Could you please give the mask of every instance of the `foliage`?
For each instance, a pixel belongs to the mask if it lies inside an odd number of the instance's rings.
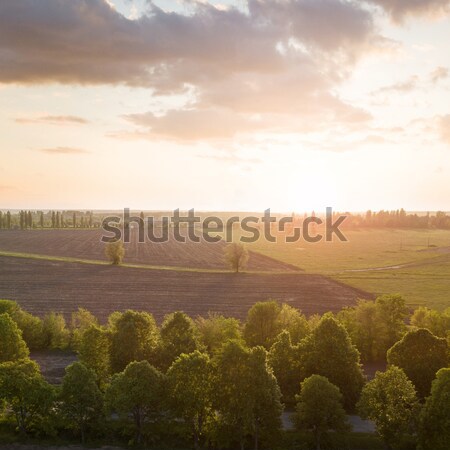
[[[154,356],[159,340],[159,332],[155,320],[151,314],[144,312],[138,312],[129,310],[120,315],[115,322],[112,334],[111,357],[111,367],[113,372],[121,372],[131,361],[151,360]]]
[[[255,346],[260,345],[268,349],[270,348],[278,334],[282,331],[280,319],[281,306],[275,301],[268,301],[255,303],[248,312],[243,334],[246,342],[250,346]]]
[[[414,312],[411,318],[411,325],[412,325],[418,328],[425,328],[431,331],[434,335],[439,337],[446,338],[450,330],[450,308],[448,308],[442,312],[430,309],[426,307],[418,307]]]
[[[212,366],[210,361],[208,355],[196,351],[192,353],[180,355],[174,362],[169,369],[167,374],[168,380],[170,404],[172,409],[177,417],[181,417],[190,426],[190,434],[194,441],[194,447],[198,449],[204,436],[204,431],[213,416],[212,401]]]
[[[167,370],[175,359],[182,353],[190,353],[200,348],[197,330],[192,319],[182,312],[175,312],[166,316],[161,328],[161,345],[159,353],[159,363],[162,369]]]
[[[165,379],[164,375],[146,361],[131,362],[123,372],[114,375],[110,385],[105,394],[105,400],[109,410],[117,413],[126,421],[129,417],[133,417],[135,435],[133,441],[137,444],[143,443],[145,425],[153,422],[159,419],[163,413],[164,391],[164,383]]]
[[[78,355],[80,362],[95,373],[98,386],[102,389],[104,388],[109,380],[111,372],[110,354],[111,350],[111,337],[109,332],[95,325],[91,325],[82,335],[80,344],[78,348]]]
[[[413,431],[414,419],[418,410],[416,393],[412,383],[401,369],[395,366],[390,366],[386,372],[377,372],[374,379],[367,383],[363,390],[357,407],[358,411],[362,418],[369,419],[375,422],[378,433],[384,441],[388,448],[393,448],[401,442],[403,437]]]
[[[210,312],[206,318],[201,316],[198,317],[195,322],[201,343],[206,349],[211,356],[213,354],[221,348],[224,343],[230,340],[242,340],[241,325],[238,319],[232,318],[227,318],[221,315]]]
[[[60,405],[60,410],[62,414],[66,419],[69,426],[73,426],[81,434],[81,442],[85,443],[85,436],[87,427],[99,419],[102,411],[102,395],[96,383],[96,374],[80,362],[76,362],[66,368],[66,373],[63,379],[59,398],[61,402]]]
[[[359,359],[359,352],[353,344],[345,328],[330,314],[325,314],[322,318],[317,326],[308,337],[301,341],[300,345],[301,363],[304,378],[315,374],[322,375],[339,388],[343,395],[345,408],[351,411],[359,397],[364,382],[364,378]]]
[[[386,295],[377,298],[375,302],[371,301],[360,300],[355,307],[348,307],[339,312],[337,316],[338,320],[345,326],[350,335],[353,342],[359,350],[364,361],[381,361],[385,360],[387,350],[396,342],[397,342],[406,331],[406,326],[405,322],[407,315],[407,310],[404,299],[400,296],[396,295]]]
[[[280,400],[281,394],[275,378],[267,363],[267,353],[262,347],[246,348],[240,342],[230,341],[222,347],[221,351],[217,354],[214,361],[215,369],[214,385],[215,389],[215,407],[218,412],[219,423],[218,428],[219,435],[226,443],[238,442],[242,449],[247,439],[251,437],[254,443],[254,449],[258,448],[260,441],[273,444],[276,440],[281,426],[281,418],[282,406]]]
[[[234,272],[237,273],[245,269],[247,265],[249,257],[248,251],[242,244],[238,243],[230,243],[225,249],[225,259],[227,263]]]
[[[448,449],[450,438],[450,368],[443,368],[438,371],[436,378],[432,383],[431,394],[426,401],[420,417],[419,436],[420,450],[444,450]]]
[[[312,375],[301,383],[300,394],[296,396],[297,402],[297,409],[295,419],[296,427],[300,429],[312,430],[314,437],[316,449],[320,450],[322,435],[328,431],[332,430],[337,431],[346,431],[350,428],[347,422],[345,411],[342,404],[342,395],[337,387],[328,381],[328,379],[319,375]]]
[[[38,365],[33,361],[26,359],[16,361],[0,363],[0,399],[5,401],[9,409],[13,414],[18,428],[22,434],[26,434],[34,427],[41,427],[53,404],[55,396],[54,388],[46,382],[40,373]]]
[[[280,328],[289,332],[292,342],[296,344],[310,333],[310,326],[305,316],[297,309],[287,304],[283,303],[281,307],[278,320],[280,324]]]
[[[123,242],[120,240],[115,241],[107,243],[105,247],[105,254],[108,259],[112,265],[119,265],[122,263],[125,253]]]
[[[9,315],[9,314],[4,313],[0,315],[0,362],[12,361],[28,357],[29,351],[25,342],[22,338],[22,334],[17,325]]]
[[[91,313],[87,310],[83,308],[77,308],[79,309],[71,314],[71,332],[72,332],[70,345],[73,350],[78,350],[80,345],[83,333],[90,327],[94,325],[98,325],[98,321],[96,317]]]
[[[412,382],[417,390],[418,396],[422,399],[429,395],[432,383],[438,370],[447,366],[449,362],[448,351],[448,346],[446,340],[433,335],[426,329],[419,329],[408,333],[388,351],[388,363],[400,367]]]
[[[63,315],[59,313],[51,312],[44,317],[43,322],[43,342],[45,348],[56,349],[65,349],[69,346],[70,338],[70,332],[66,326],[66,322]]]
[[[302,372],[300,362],[299,346],[292,344],[289,332],[285,330],[277,337],[268,354],[268,362],[272,369],[276,378],[282,394],[284,403],[293,404],[295,399],[295,395],[298,391],[299,384],[302,378]]]

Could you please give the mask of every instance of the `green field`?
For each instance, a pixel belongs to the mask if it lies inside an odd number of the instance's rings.
[[[349,242],[333,242],[307,243],[302,240],[294,244],[284,243],[282,237],[275,243],[270,243],[263,239],[248,245],[250,249],[299,267],[307,272],[323,274],[374,294],[399,293],[404,296],[408,304],[414,307],[424,305],[441,310],[450,306],[450,230],[421,230],[365,229],[357,231],[345,231]]]

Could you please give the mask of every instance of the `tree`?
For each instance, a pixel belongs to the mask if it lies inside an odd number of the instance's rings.
[[[49,413],[54,401],[55,396],[55,392],[51,385],[46,382],[40,373],[38,365],[35,362],[28,359],[7,362],[0,364],[0,399],[6,402],[8,409],[13,413],[18,428],[22,434],[26,434],[32,426],[39,426]]]
[[[284,403],[294,404],[295,398],[295,394],[297,393],[300,382],[302,378],[302,372],[300,362],[299,347],[292,344],[289,331],[283,331],[276,339],[268,354],[268,362],[272,369],[276,378],[282,394]]]
[[[40,211],[39,216],[39,224],[41,228],[44,228],[44,216],[43,211]]]
[[[268,349],[273,343],[276,337],[281,331],[280,315],[281,309],[279,304],[273,301],[255,303],[248,312],[246,322],[244,328],[244,336],[245,340],[249,346],[255,346],[260,345]]]
[[[77,350],[80,344],[82,337],[83,333],[89,328],[94,325],[98,325],[98,320],[92,313],[87,310],[83,308],[77,308],[79,309],[71,314],[71,349]]]
[[[447,450],[450,440],[450,368],[443,368],[438,371],[436,378],[432,383],[431,394],[426,401],[420,417],[419,434],[419,442],[421,450]]]
[[[389,348],[399,340],[406,331],[406,326],[405,322],[408,315],[408,310],[406,306],[405,301],[400,295],[384,295],[376,299],[377,316],[380,324],[380,329],[379,333],[380,341],[380,348],[379,352],[385,354]]]
[[[347,307],[340,311],[337,316],[338,320],[345,326],[353,342],[360,352],[362,360],[368,362],[385,359],[385,352],[384,345],[378,342],[381,335],[381,321],[378,316],[377,304],[373,301],[359,300],[355,307]]]
[[[230,243],[225,249],[225,259],[227,263],[236,274],[246,268],[249,257],[247,249],[241,244],[235,243]]]
[[[117,318],[114,329],[112,333],[111,360],[111,367],[113,372],[120,372],[132,361],[152,360],[159,343],[159,335],[156,323],[152,315],[145,312],[139,312],[128,310]]]
[[[320,450],[321,446],[321,439],[324,433],[331,430],[338,431],[346,431],[350,428],[347,422],[345,411],[342,404],[343,397],[337,386],[329,382],[328,379],[319,375],[313,375],[301,382],[301,387],[300,394],[296,396],[297,403],[297,407],[295,419],[296,427],[301,430],[302,429],[312,430],[314,437],[316,449]]]
[[[107,243],[105,249],[105,254],[106,256],[110,261],[112,265],[119,265],[122,263],[125,252],[124,246],[122,241],[120,240],[115,240],[117,241]]]
[[[310,333],[310,327],[308,321],[304,315],[297,309],[287,304],[283,303],[279,314],[279,318],[280,328],[289,332],[291,340],[294,344],[297,344],[305,337]]]
[[[412,382],[417,390],[418,396],[422,399],[429,395],[432,383],[438,370],[447,366],[449,362],[448,353],[448,346],[445,339],[436,337],[426,328],[408,332],[408,333],[388,351],[387,355],[388,363],[400,367]]]
[[[450,330],[450,308],[448,308],[442,312],[441,312],[424,307],[418,307],[414,312],[411,318],[411,325],[412,325],[418,328],[425,328],[427,329],[436,336],[440,337],[445,338]]]
[[[95,373],[98,386],[102,389],[105,388],[111,373],[110,350],[111,352],[111,337],[109,332],[95,325],[91,325],[82,335],[80,343],[78,347],[78,355],[80,362],[90,369]]]
[[[218,411],[219,427],[228,445],[232,441],[237,441],[243,450],[248,437],[252,437],[254,444],[254,449],[257,450],[261,440],[274,443],[281,426],[281,418],[282,406],[280,400],[281,394],[276,379],[267,363],[267,353],[262,347],[246,348],[240,342],[228,341],[214,359],[215,373],[213,384],[215,388],[214,404]]]
[[[304,339],[300,344],[301,365],[304,377],[310,376],[314,374],[322,375],[338,387],[343,395],[344,401],[344,406],[351,411],[359,397],[364,381],[364,376],[361,368],[358,351],[352,343],[350,338],[345,328],[330,314],[325,314],[311,334]]]
[[[416,393],[412,383],[401,369],[395,366],[390,366],[386,372],[377,372],[374,379],[367,383],[363,390],[357,406],[358,411],[362,418],[371,420],[375,423],[377,431],[380,436],[384,441],[388,449],[401,442],[404,436],[408,434],[411,430],[414,418],[418,410]]]
[[[106,402],[110,410],[116,412],[126,421],[129,417],[133,418],[135,433],[135,444],[142,444],[144,433],[144,428],[147,423],[157,421],[163,412],[164,386],[165,376],[146,361],[135,362],[129,364],[124,371],[113,376],[111,383],[105,394]]]
[[[181,312],[174,312],[166,316],[161,327],[161,348],[159,353],[160,357],[159,359],[161,368],[167,370],[174,360],[182,353],[191,353],[200,348],[198,337],[198,333],[192,320],[185,314]]]
[[[23,340],[21,332],[17,325],[9,315],[4,313],[0,315],[0,362],[11,361],[17,360],[28,357],[29,351],[24,340]]]
[[[66,326],[66,322],[63,315],[59,313],[52,312],[44,316],[43,323],[43,336],[44,344],[45,348],[56,349],[65,349],[69,346],[70,338],[70,332]]]
[[[195,352],[188,354],[183,354],[178,357],[171,366],[167,373],[171,408],[174,412],[176,416],[182,418],[186,424],[190,426],[190,434],[193,439],[195,449],[199,449],[204,433],[205,427],[213,415],[212,402],[212,367],[209,356],[196,350]]]
[[[22,333],[22,337],[30,350],[35,350],[43,348],[43,327],[42,320],[21,309],[15,301],[7,300],[0,300],[0,314],[7,313],[15,322]]]
[[[101,416],[102,406],[102,395],[96,383],[96,374],[80,362],[75,362],[66,368],[62,383],[60,395],[59,397],[61,401],[60,409],[63,416],[69,425],[75,428],[81,434],[81,441],[84,445],[87,427],[96,421]]]
[[[238,319],[232,318],[227,318],[221,315],[214,313],[208,313],[207,317],[199,316],[195,322],[200,338],[201,343],[205,346],[210,356],[220,349],[224,343],[230,340],[241,340],[242,338],[241,325]]]

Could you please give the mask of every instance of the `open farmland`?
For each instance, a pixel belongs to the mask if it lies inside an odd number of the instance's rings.
[[[283,242],[284,235],[274,245],[262,239],[248,246],[254,251],[298,267],[309,273],[319,273],[376,295],[394,293],[401,293],[412,308],[421,305],[442,310],[450,306],[450,230],[375,229],[345,230],[348,242],[329,242],[309,243],[302,241],[288,244]]]
[[[204,315],[211,311],[234,317],[243,318],[254,303],[272,298],[289,304],[309,314],[336,311],[347,305],[352,305],[359,297],[372,298],[368,294],[320,275],[297,273],[280,273],[268,274],[246,273],[240,274],[173,271],[62,262],[0,256],[0,297],[15,300],[26,310],[40,316],[52,310],[68,315],[79,307],[85,307],[104,321],[112,311],[130,309],[150,311],[159,320],[168,313],[179,309],[192,316]]]
[[[61,257],[69,257],[89,260],[106,261],[104,252],[105,244],[101,242],[102,230],[97,229],[87,230],[65,229],[45,229],[43,230],[0,230],[0,251],[34,254]],[[184,267],[194,269],[214,269],[223,270],[227,268],[224,258],[225,242],[211,243],[203,241],[196,243],[188,241],[184,243],[175,241],[173,237],[167,243],[138,243],[135,238],[129,243],[125,244],[125,254],[124,263],[143,264],[172,267]],[[258,253],[250,252],[248,271],[287,271],[298,270],[293,266]]]

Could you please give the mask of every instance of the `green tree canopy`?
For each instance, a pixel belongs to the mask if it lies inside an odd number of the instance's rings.
[[[385,443],[388,448],[392,448],[400,442],[404,436],[410,433],[414,418],[418,411],[418,404],[415,390],[412,383],[401,369],[395,366],[390,366],[386,372],[377,372],[374,379],[367,383],[363,390],[357,406],[358,411],[362,418],[371,420],[375,422],[378,433]]]
[[[177,416],[183,418],[190,428],[190,434],[193,439],[195,449],[199,448],[201,442],[203,437],[205,428],[213,415],[212,404],[212,366],[210,361],[208,355],[196,351],[192,353],[180,355],[174,362],[169,369],[167,373],[171,408]]]
[[[101,417],[102,409],[102,395],[97,385],[96,374],[80,362],[75,362],[66,368],[65,373],[62,383],[59,399],[61,400],[60,409],[69,426],[74,428],[81,434],[81,441],[84,445],[86,432],[87,428]]]
[[[156,349],[159,342],[159,331],[153,316],[148,313],[128,310],[116,318],[112,334],[111,359],[111,367],[113,372],[121,372],[130,362],[146,360],[150,361],[154,358]]]
[[[411,318],[411,325],[412,325],[418,328],[425,328],[431,331],[434,335],[439,337],[446,338],[450,330],[450,308],[448,308],[442,312],[430,309],[426,307],[418,307],[414,312]]]
[[[388,363],[400,367],[412,382],[417,390],[418,396],[422,399],[429,395],[432,383],[438,370],[447,366],[449,362],[448,353],[448,346],[445,339],[436,337],[428,329],[420,329],[409,332],[387,352]]]
[[[195,322],[197,327],[202,345],[204,345],[209,354],[212,355],[221,348],[223,344],[229,340],[238,340],[242,339],[241,325],[238,319],[232,318],[227,318],[221,315],[209,312],[207,317],[198,317]]]
[[[297,409],[295,419],[296,427],[301,430],[304,429],[313,431],[316,448],[318,450],[321,448],[321,439],[324,433],[331,430],[338,431],[348,431],[349,427],[342,402],[343,398],[337,386],[329,382],[327,378],[319,375],[313,375],[303,381],[301,384],[300,394],[296,396],[297,404]]]
[[[244,330],[244,336],[245,340],[249,346],[255,346],[260,345],[268,349],[270,348],[278,334],[282,331],[280,319],[281,306],[275,301],[269,301],[265,302],[258,302],[253,305],[248,312]]]
[[[98,325],[98,320],[92,313],[87,310],[83,308],[77,308],[79,309],[71,314],[71,332],[72,332],[70,345],[73,350],[78,350],[82,337],[83,333],[90,327],[94,325]]]
[[[283,331],[276,339],[268,354],[268,362],[272,369],[279,385],[284,403],[294,404],[295,399],[295,395],[298,391],[298,389],[302,376],[299,346],[292,344],[289,331]]]
[[[51,312],[44,316],[43,323],[43,339],[45,348],[56,349],[65,349],[69,346],[70,340],[70,332],[66,325],[66,322],[63,315],[59,313]]]
[[[248,438],[252,438],[255,450],[258,449],[260,441],[275,444],[281,425],[281,418],[282,406],[280,400],[281,394],[276,379],[267,363],[267,354],[264,348],[258,346],[248,350],[239,341],[231,341],[224,345],[222,349],[216,356],[214,361],[215,369],[214,385],[215,389],[215,405],[218,412],[220,430],[228,443],[237,441],[243,449]]]
[[[55,392],[52,386],[47,383],[40,373],[38,365],[35,362],[28,359],[20,359],[22,360],[5,362],[0,364],[0,399],[6,402],[7,406],[14,416],[18,428],[22,434],[26,434],[33,427],[39,427],[48,414],[53,404],[55,397]]]
[[[29,351],[25,342],[22,338],[22,334],[15,321],[11,318],[9,314],[4,313],[0,315],[0,362],[12,361],[28,357]]]
[[[164,400],[165,396],[164,390],[165,376],[146,361],[131,362],[123,372],[114,375],[110,385],[105,394],[105,400],[109,409],[119,414],[124,420],[128,420],[129,416],[133,418],[135,434],[134,438],[136,444],[141,444],[143,441],[145,425],[160,418],[163,411]]]
[[[192,319],[182,312],[174,312],[166,316],[161,327],[161,346],[159,356],[160,365],[162,369],[167,370],[175,359],[182,353],[190,353],[200,348],[198,332]]]
[[[111,336],[109,332],[95,325],[91,325],[82,335],[79,347],[78,348],[78,355],[80,362],[93,371],[96,375],[97,382],[100,388],[103,389],[109,380],[111,373],[110,350],[111,352]]]
[[[438,371],[436,379],[432,382],[431,394],[426,401],[420,417],[419,436],[420,450],[447,450],[450,442],[450,368],[443,368]]]
[[[325,377],[339,388],[344,398],[344,405],[349,411],[353,408],[359,397],[364,382],[364,378],[359,359],[359,352],[353,344],[345,328],[330,314],[325,314],[309,336],[302,340],[300,344],[301,364],[303,372],[303,377],[308,377],[315,374],[321,375]]]

